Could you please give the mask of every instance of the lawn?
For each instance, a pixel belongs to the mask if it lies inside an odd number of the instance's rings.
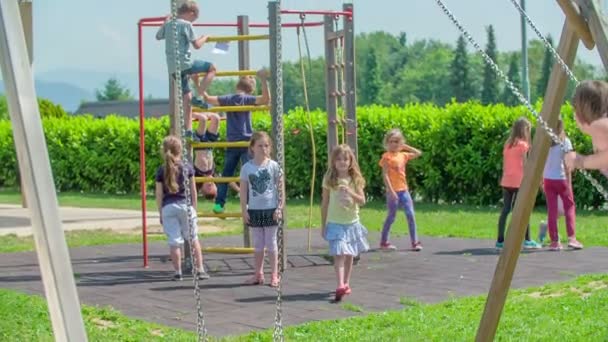
[[[542,287],[511,291],[499,326],[496,340],[501,341],[606,341],[608,337],[608,325],[606,315],[602,314],[608,311],[608,275],[587,275],[568,282],[547,285]],[[470,341],[474,338],[485,300],[485,295],[452,299],[438,304],[426,305],[403,297],[403,310],[367,314],[362,316],[338,320],[312,322],[286,328],[285,333],[287,341],[357,341],[362,340],[405,341],[425,340],[440,341]],[[196,337],[193,332],[166,327],[151,323],[129,318],[110,308],[83,306],[83,316],[90,341],[193,341]],[[38,296],[31,296],[10,290],[0,289],[0,340],[5,341],[53,341],[45,300]],[[222,341],[272,341],[272,330],[222,339]],[[344,310],[353,310],[352,305],[345,304]]]
[[[420,236],[478,238],[491,239],[496,238],[496,227],[500,208],[459,205],[416,203],[416,219]],[[115,196],[72,193],[59,193],[59,205],[68,206],[130,209],[140,209],[140,199],[136,196]],[[604,211],[579,211],[577,215],[577,238],[587,246],[608,246],[608,233],[606,225],[608,214]],[[95,233],[85,232],[67,232],[68,244],[74,247],[79,246],[121,243],[136,243],[141,241],[139,234],[118,234],[108,231],[99,231]],[[381,230],[385,215],[384,202],[372,201],[362,208],[361,217],[363,224],[371,231],[370,240],[374,244],[378,241],[378,234],[373,233]],[[288,228],[301,228],[308,227],[308,218],[309,206],[307,200],[288,200],[286,216]],[[32,250],[33,244],[31,237],[0,236],[0,253],[5,252]],[[237,233],[242,227],[239,219],[218,220],[212,223],[225,228],[223,234]],[[539,207],[534,210],[531,219],[531,234],[534,239],[538,231],[538,223],[546,217],[545,208]],[[0,191],[0,203],[20,204],[20,195],[14,191]],[[404,217],[398,217],[392,231],[396,235],[408,234]],[[318,227],[320,220],[320,210],[317,202],[312,211],[312,227]],[[238,210],[238,200],[233,198],[227,203],[227,211]],[[210,210],[211,202],[198,204],[200,210]],[[565,227],[562,219],[560,226],[561,236],[565,238]],[[150,240],[164,240],[163,235],[152,235]],[[148,208],[155,208],[154,200],[148,199],[147,204]]]

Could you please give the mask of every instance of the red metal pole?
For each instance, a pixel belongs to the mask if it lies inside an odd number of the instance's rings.
[[[143,79],[143,53],[142,30],[141,20],[138,24],[138,66],[139,88],[139,108],[140,130],[140,179],[141,197],[142,219],[142,233],[143,255],[143,264],[144,268],[148,268],[148,255],[147,232],[146,201],[146,178],[145,155],[145,131],[144,127],[145,123],[144,104],[144,97],[143,88],[144,84]]]

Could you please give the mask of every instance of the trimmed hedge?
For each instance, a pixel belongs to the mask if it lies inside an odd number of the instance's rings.
[[[372,106],[358,108],[359,161],[368,184],[367,189],[369,197],[383,197],[383,185],[378,161],[383,151],[382,140],[386,131],[394,127],[401,127],[409,144],[424,151],[422,157],[408,164],[408,180],[412,192],[426,201],[485,205],[498,203],[501,197],[499,182],[502,165],[502,146],[508,135],[511,124],[517,117],[528,114],[524,107],[506,107],[502,105],[485,106],[472,103],[452,103],[440,108],[430,104],[413,104],[402,107],[394,106],[390,107]],[[114,116],[103,119],[82,117],[44,118],[44,128],[57,189],[63,191],[103,192],[110,193],[135,193],[139,191],[139,123],[135,120]],[[285,116],[285,153],[288,197],[308,197],[311,172],[311,147],[307,114],[300,108]],[[159,147],[163,138],[168,132],[168,119],[146,119],[146,164],[148,189],[152,189],[154,172],[160,164]],[[18,185],[16,159],[9,122],[0,120],[0,187],[14,187]],[[315,193],[320,194],[320,184],[327,165],[326,117],[324,112],[316,111],[312,113],[318,163]],[[578,206],[597,207],[604,203],[603,199],[582,176],[576,175],[573,183]],[[569,105],[563,107],[567,131],[577,150],[587,152],[591,150],[591,140],[576,130]],[[270,131],[271,123],[268,114],[256,113],[254,117],[255,129]],[[216,164],[222,165],[222,152],[216,152]],[[607,185],[606,180],[601,176],[601,184]],[[226,136],[222,125],[220,136]],[[593,175],[599,180],[598,172]]]

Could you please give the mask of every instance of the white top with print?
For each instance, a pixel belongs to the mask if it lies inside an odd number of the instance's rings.
[[[240,177],[241,181],[248,181],[248,209],[255,210],[273,209],[278,207],[278,184],[280,172],[280,167],[276,161],[270,159],[261,165],[257,165],[254,160],[250,160],[241,168]]]

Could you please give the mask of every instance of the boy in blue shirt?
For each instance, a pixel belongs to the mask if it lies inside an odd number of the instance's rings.
[[[161,26],[156,35],[157,40],[165,39],[166,43],[165,50],[169,74],[176,78],[176,48],[178,55],[177,63],[180,63],[182,92],[185,117],[185,121],[186,139],[193,139],[192,126],[192,93],[187,79],[191,78],[198,87],[199,96],[202,96],[214,77],[216,72],[215,66],[210,62],[199,60],[193,60],[190,45],[196,49],[200,49],[207,40],[209,36],[203,35],[197,38],[195,37],[192,23],[199,17],[199,9],[196,1],[186,1],[177,9],[177,18],[175,22],[177,34],[177,46],[174,38],[167,36],[172,34],[174,23],[168,15],[163,26]],[[198,73],[207,73],[200,84]]]
[[[262,95],[258,96],[253,95],[256,89],[256,82],[254,77],[250,76],[246,76],[240,77],[236,87],[236,93],[220,96],[211,96],[206,93],[202,93],[206,102],[212,105],[223,106],[234,106],[265,105],[270,102],[270,96],[267,82],[268,74],[267,70],[262,69],[257,72],[257,77],[261,79]],[[226,112],[226,140],[230,142],[249,141],[253,132],[251,115],[251,111],[244,111],[240,112]],[[240,159],[242,165],[246,163],[250,158],[247,147],[238,148],[227,148],[225,153],[224,162],[224,166],[222,173],[222,177],[230,177],[234,176]],[[213,210],[214,213],[223,213],[227,192],[227,184],[223,183],[218,185],[218,191]]]

